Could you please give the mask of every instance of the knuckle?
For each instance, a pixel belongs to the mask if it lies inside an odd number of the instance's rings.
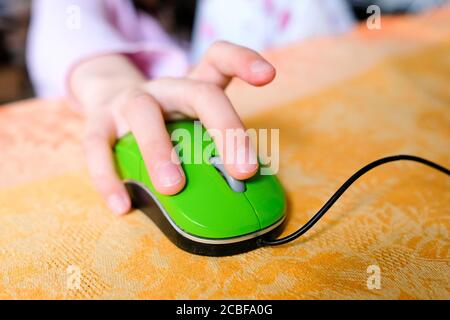
[[[230,43],[224,40],[216,40],[207,50],[205,56],[208,59],[216,55],[216,54],[224,49],[224,47],[228,46]]]
[[[101,134],[96,132],[87,132],[85,135],[83,142],[83,147],[86,152],[88,152],[93,149],[97,149],[98,148],[108,140]]]
[[[127,98],[123,97],[120,102],[115,105],[114,107],[114,111],[115,115],[125,116],[126,112],[126,110],[128,107],[128,100]]]
[[[223,90],[219,87],[213,84],[207,83],[202,83],[195,86],[194,90],[191,100],[190,104],[193,110],[196,110],[197,114],[201,112],[207,108],[213,108],[215,103],[223,98],[224,94]]]
[[[141,93],[138,93],[128,96],[127,101],[122,106],[122,111],[125,112],[133,112],[137,111],[142,108],[143,104],[143,103],[146,99],[146,97]]]
[[[119,112],[123,115],[130,113],[135,113],[139,111],[144,108],[152,108],[159,109],[158,105],[155,99],[150,95],[146,93],[142,92],[134,92],[129,94],[126,103],[123,103],[119,108]]]
[[[211,51],[216,49],[220,49],[230,44],[230,42],[223,40],[218,40],[214,41],[212,45],[210,47]]]
[[[222,89],[216,85],[211,83],[201,83],[196,85],[195,90],[195,98],[203,100],[203,99],[222,94]]]

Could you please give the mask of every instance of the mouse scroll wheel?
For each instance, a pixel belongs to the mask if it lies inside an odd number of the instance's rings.
[[[217,156],[214,156],[209,159],[210,163],[216,168],[227,182],[231,189],[236,192],[242,192],[246,191],[245,183],[242,181],[236,179],[229,175],[227,171],[226,171],[221,159]]]

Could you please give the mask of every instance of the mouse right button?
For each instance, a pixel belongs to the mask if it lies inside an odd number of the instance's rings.
[[[279,181],[275,175],[262,175],[258,172],[255,176],[246,181],[246,190],[244,193],[250,203],[254,209],[256,214],[257,215],[262,229],[269,227],[284,217],[286,208],[286,203],[284,191]]]

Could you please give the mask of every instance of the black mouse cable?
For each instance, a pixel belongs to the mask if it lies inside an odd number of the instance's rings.
[[[420,157],[409,155],[396,155],[382,158],[372,162],[360,169],[349,178],[332,196],[325,204],[308,222],[295,232],[282,238],[276,239],[268,239],[260,238],[258,241],[260,246],[273,246],[285,244],[294,240],[301,236],[317,223],[323,216],[343,194],[356,180],[369,171],[381,165],[391,162],[403,160],[418,162],[442,172],[450,176],[450,170],[438,164]]]

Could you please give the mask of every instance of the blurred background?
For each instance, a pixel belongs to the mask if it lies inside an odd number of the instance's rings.
[[[34,96],[33,95],[33,90],[28,78],[25,63],[25,55],[27,28],[30,15],[31,0],[0,0],[0,105],[9,102]],[[347,0],[351,6],[356,18],[363,21],[368,15],[366,12],[369,5],[376,4],[381,8],[382,14],[395,14],[416,13],[438,5],[442,5],[447,0]],[[183,11],[189,10],[193,13],[195,8],[188,8],[184,5]],[[182,24],[189,24],[189,21],[176,21]],[[195,1],[185,1],[192,6]]]

